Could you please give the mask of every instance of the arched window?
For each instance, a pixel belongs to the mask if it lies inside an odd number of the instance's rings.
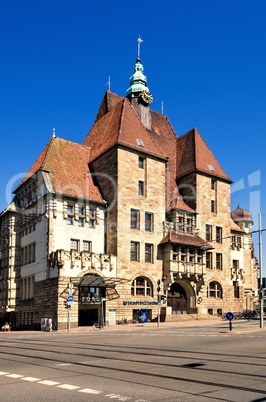
[[[207,291],[207,297],[219,298],[222,299],[222,288],[220,284],[220,283],[213,281],[208,284]]]
[[[144,277],[138,277],[134,279],[131,286],[131,295],[134,296],[152,296],[152,286],[151,281]]]

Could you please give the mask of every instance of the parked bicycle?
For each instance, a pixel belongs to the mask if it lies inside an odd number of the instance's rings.
[[[104,322],[101,322],[98,321],[94,322],[93,326],[94,330],[108,329],[106,328],[108,328],[108,324]]]
[[[127,325],[128,323],[128,321],[126,317],[123,317],[121,321],[118,321],[118,325],[121,325],[119,324],[123,325]]]

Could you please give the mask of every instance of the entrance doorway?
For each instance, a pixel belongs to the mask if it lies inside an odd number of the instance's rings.
[[[104,280],[99,276],[95,274],[88,274],[83,277],[79,286],[79,305],[78,326],[92,326],[96,321],[100,322],[101,320],[105,321],[105,311],[106,289],[106,284]]]
[[[173,283],[170,288],[167,299],[167,305],[168,307],[172,307],[172,314],[187,314],[187,300],[186,293],[184,289],[181,285],[177,283]]]
[[[94,322],[98,321],[99,309],[94,308],[90,308],[88,309],[81,309],[79,310],[78,325],[81,326],[91,326],[95,323]]]

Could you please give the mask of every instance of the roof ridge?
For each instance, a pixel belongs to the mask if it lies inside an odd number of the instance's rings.
[[[121,101],[123,102],[120,116],[119,124],[118,139],[117,137],[118,142],[121,134],[122,125],[122,121],[124,117],[125,111],[125,102],[127,99],[125,98]]]
[[[227,174],[225,172],[215,156],[209,146],[201,135],[197,129],[198,128],[193,128],[195,139],[195,145],[196,145],[196,140],[197,140],[196,136],[196,132],[198,134],[198,138],[199,136],[209,151],[213,156],[215,160],[215,161],[224,174],[231,180]],[[198,146],[195,146],[195,156],[196,156],[197,151],[199,147]],[[197,159],[196,162],[198,162]]]
[[[158,114],[156,115],[162,116],[166,119],[168,123],[172,130],[172,134],[177,138],[178,138],[176,132],[169,119],[167,116],[152,109],[151,110],[150,109],[151,113]]]

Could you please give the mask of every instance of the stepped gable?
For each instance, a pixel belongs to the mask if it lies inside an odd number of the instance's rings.
[[[209,249],[213,248],[210,244],[197,235],[190,235],[180,234],[176,233],[172,228],[169,232],[160,243],[161,244],[169,243],[174,243],[186,245],[201,247],[205,246],[208,250]]]
[[[122,98],[110,111],[101,118],[95,122],[92,128],[84,141],[84,145],[91,147],[91,156],[90,161],[92,161],[117,144],[123,145],[154,156],[165,159],[167,158],[166,153],[159,150],[152,138],[150,137],[148,132],[144,127],[127,98]],[[143,146],[138,144],[137,140],[141,140]]]
[[[202,172],[207,174],[224,180],[229,182],[233,182],[232,181],[223,170],[219,164],[215,157],[199,133],[196,128],[193,129],[177,139],[177,178],[179,178],[196,171]]]
[[[99,120],[106,114],[119,102],[124,98],[109,91],[106,91],[106,92],[103,99],[96,117],[95,122]]]
[[[64,194],[76,197],[86,198],[97,201],[103,201],[102,197],[98,188],[95,184],[90,173],[88,165],[90,154],[90,148],[73,142],[56,137],[54,137],[49,142],[42,152],[21,183],[19,187],[36,172],[40,169],[46,170],[50,173],[53,189],[57,193]]]

